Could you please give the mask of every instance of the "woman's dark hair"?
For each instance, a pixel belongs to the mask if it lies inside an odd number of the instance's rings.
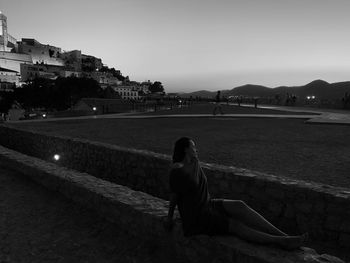
[[[193,140],[187,137],[181,137],[183,138],[178,139],[175,143],[172,160],[173,160],[173,163],[179,162],[183,161],[183,160],[185,156],[185,149],[189,147],[190,147],[190,141]]]

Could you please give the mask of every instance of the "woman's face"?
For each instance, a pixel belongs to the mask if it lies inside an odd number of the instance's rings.
[[[190,140],[190,144],[188,148],[186,149],[186,153],[189,158],[190,159],[194,159],[192,158],[198,159],[198,154],[195,144],[192,140]]]

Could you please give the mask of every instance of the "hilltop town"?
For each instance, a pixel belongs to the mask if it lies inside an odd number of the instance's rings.
[[[7,26],[7,18],[4,14],[0,12],[0,91],[12,91],[16,88],[21,87],[25,84],[39,78],[54,80],[60,77],[66,78],[73,76],[79,78],[90,78],[96,80],[102,89],[109,87],[121,98],[127,100],[140,100],[145,96],[151,92],[149,87],[153,84],[150,80],[143,82],[131,81],[128,76],[123,76],[122,73],[114,68],[110,68],[102,63],[102,59],[92,55],[84,54],[80,50],[64,51],[59,47],[47,44],[43,44],[32,38],[23,38],[19,41],[8,33]]]

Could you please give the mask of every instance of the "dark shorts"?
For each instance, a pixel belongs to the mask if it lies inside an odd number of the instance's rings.
[[[223,199],[211,199],[209,203],[209,207],[203,211],[200,221],[201,229],[203,234],[214,235],[224,235],[229,234],[229,226],[230,216],[225,209],[223,205]]]

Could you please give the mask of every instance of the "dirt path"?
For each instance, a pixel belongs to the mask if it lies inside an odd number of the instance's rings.
[[[78,206],[58,194],[49,191],[15,172],[0,167],[0,262],[134,262],[165,262],[180,263],[175,258],[174,251],[161,251],[156,247],[128,235],[122,229],[100,217],[94,212]]]

